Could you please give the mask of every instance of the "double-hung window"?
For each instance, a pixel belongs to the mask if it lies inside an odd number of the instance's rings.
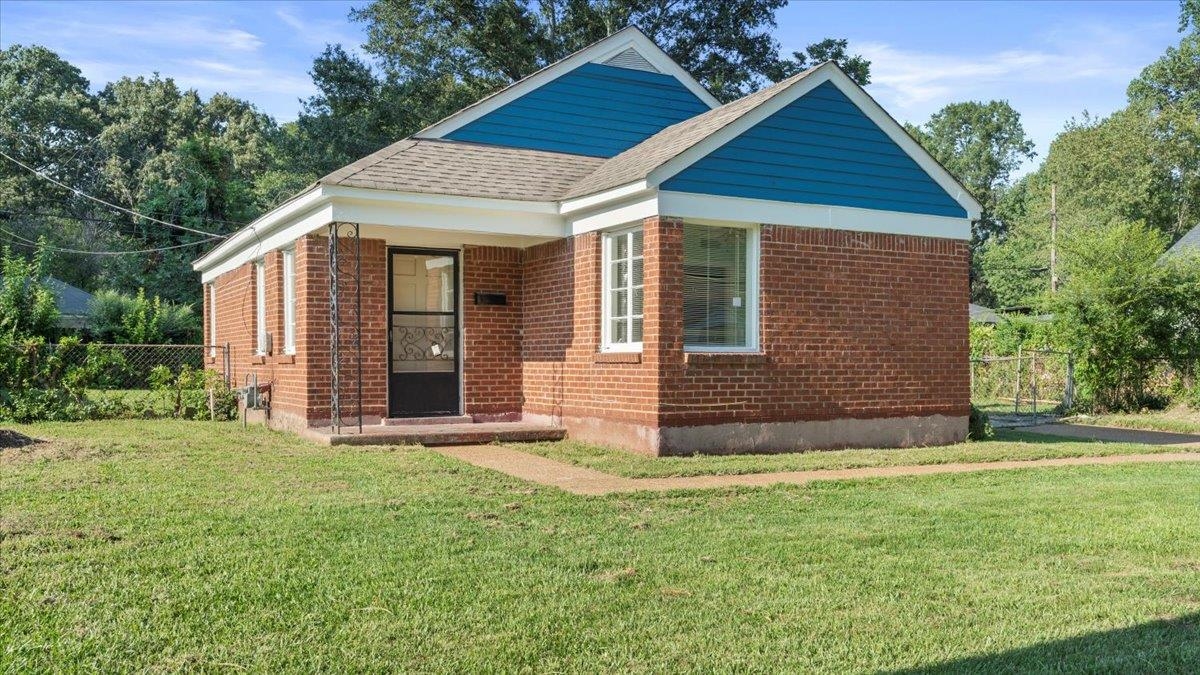
[[[750,227],[725,227],[685,224],[683,228],[683,301],[684,347],[692,351],[752,351],[758,348],[757,332],[758,230]]]
[[[283,311],[283,354],[293,356],[296,352],[296,337],[295,333],[296,313],[295,270],[295,249],[284,249],[282,253]]]
[[[266,322],[266,292],[265,263],[263,259],[256,260],[253,267],[255,286],[255,312],[256,340],[256,355],[266,355],[268,347],[268,338]]]
[[[643,334],[643,230],[638,228],[606,234],[603,238],[603,249],[602,348],[611,351],[637,351],[642,348]]]

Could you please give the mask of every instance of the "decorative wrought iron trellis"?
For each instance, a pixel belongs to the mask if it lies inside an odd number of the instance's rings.
[[[330,289],[330,329],[331,388],[330,417],[334,433],[341,433],[344,400],[342,368],[350,356],[355,369],[354,406],[359,434],[362,433],[363,421],[362,398],[363,379],[362,358],[362,261],[360,227],[358,223],[334,223],[328,226],[328,254]],[[343,307],[349,316],[343,317]],[[348,348],[352,349],[352,354],[346,354]]]

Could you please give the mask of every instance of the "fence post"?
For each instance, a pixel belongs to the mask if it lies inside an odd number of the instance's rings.
[[[1067,374],[1063,405],[1064,412],[1073,408],[1074,390],[1074,367],[1073,352],[1067,352]]]
[[[230,343],[226,342],[223,347],[223,365],[224,377],[226,385],[231,388],[233,387],[231,367]]]
[[[1016,365],[1016,371],[1014,397],[1014,414],[1019,414],[1019,406],[1021,386],[1022,364],[1022,346],[1018,344],[1018,349]]]

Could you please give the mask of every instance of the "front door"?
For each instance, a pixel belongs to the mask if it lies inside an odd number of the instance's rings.
[[[456,415],[460,413],[458,314],[458,253],[454,251],[436,251],[416,249],[389,249],[389,305],[390,315],[389,338],[389,414],[393,417]]]

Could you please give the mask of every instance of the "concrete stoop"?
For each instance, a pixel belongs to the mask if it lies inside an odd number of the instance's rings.
[[[361,435],[356,426],[343,425],[337,433],[330,427],[306,428],[299,433],[304,437],[326,445],[420,445],[431,446],[454,445],[482,445],[500,442],[558,441],[566,437],[566,430],[559,426],[525,422],[487,422],[475,423],[456,420],[451,422],[422,423],[382,424],[364,426]]]

